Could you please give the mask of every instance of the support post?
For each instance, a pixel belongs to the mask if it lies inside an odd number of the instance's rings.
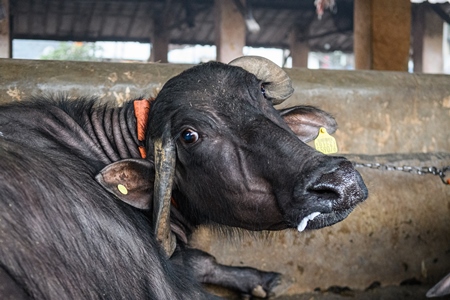
[[[357,69],[389,70],[392,71],[408,71],[411,24],[411,4],[410,0],[355,0],[354,12],[355,44],[354,48],[355,58],[355,65]]]
[[[412,12],[412,52],[412,57],[414,68],[414,72],[423,72],[423,44],[425,25],[425,10],[426,8],[424,4],[420,4],[415,6]]]
[[[354,0],[354,43],[355,65],[355,69],[364,70],[368,70],[372,69],[372,20],[371,16],[372,8],[372,0]]]
[[[170,34],[168,28],[169,20],[168,14],[162,13],[161,15],[153,18],[153,29],[151,39],[152,48],[151,49],[151,53],[149,61],[153,62],[168,63],[168,55],[170,38]]]
[[[0,0],[0,58],[12,58],[12,47],[10,31],[10,21],[9,4],[9,0]]]
[[[215,16],[216,48],[216,60],[222,62],[227,63],[234,59],[243,55],[243,48],[245,45],[246,29],[244,19],[244,17],[235,4],[233,0],[215,0],[215,10],[216,18]]]
[[[296,26],[291,30],[289,39],[290,45],[290,52],[292,60],[292,67],[308,68],[309,45],[307,40],[304,39],[308,34],[308,28],[301,28],[298,26]]]

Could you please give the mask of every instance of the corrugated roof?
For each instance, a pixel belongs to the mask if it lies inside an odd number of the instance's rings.
[[[153,26],[153,18],[161,16],[166,10],[169,26],[170,44],[192,44],[213,45],[215,41],[214,21],[214,0],[173,0],[169,1],[155,0],[12,0],[10,10],[12,17],[12,39],[32,39],[90,41],[126,41],[149,42]],[[265,47],[288,48],[289,43],[288,39],[289,33],[295,25],[307,29],[307,38],[312,51],[337,50],[351,52],[353,43],[353,0],[336,0],[336,5],[333,11],[326,10],[320,21],[315,12],[314,0],[246,0],[252,8],[253,16],[262,29],[257,33],[247,32],[246,42],[248,46]]]
[[[169,24],[168,34],[171,44],[192,44],[211,45],[215,44],[214,15],[214,0],[18,0],[11,0],[10,7],[12,30],[11,35],[13,39],[35,39],[85,41],[124,41],[149,42],[153,28],[153,19],[162,18]],[[311,51],[327,51],[340,50],[344,52],[353,52],[353,0],[335,0],[336,5],[332,11],[326,9],[320,21],[317,16],[314,0],[247,0],[247,7],[251,7],[254,18],[259,23],[261,30],[256,33],[247,32],[246,41],[247,46],[262,47],[289,48],[289,34],[294,26],[304,28],[306,32],[304,39],[308,41]],[[450,23],[450,3],[443,4],[428,4],[446,21]],[[413,4],[419,6],[425,4]]]

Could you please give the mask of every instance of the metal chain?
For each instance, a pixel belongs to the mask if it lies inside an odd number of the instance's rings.
[[[434,175],[439,176],[444,184],[450,185],[450,179],[446,179],[446,172],[450,170],[450,166],[445,167],[441,169],[433,166],[429,167],[425,167],[405,166],[407,165],[401,166],[396,166],[387,164],[373,163],[366,163],[352,162],[355,167],[365,167],[385,171],[401,171],[419,175],[430,174]]]

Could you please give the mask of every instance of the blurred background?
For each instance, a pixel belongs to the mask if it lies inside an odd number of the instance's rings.
[[[228,61],[240,55],[258,55],[266,57],[285,67],[301,67],[313,69],[357,69],[394,70],[430,73],[450,73],[449,31],[450,3],[444,0],[425,1],[419,0],[246,0],[80,0],[0,0],[0,57],[10,57],[18,59],[37,59],[127,62],[161,62],[195,64],[211,60]],[[376,63],[380,54],[387,63],[381,66]],[[386,52],[382,48],[391,49]]]

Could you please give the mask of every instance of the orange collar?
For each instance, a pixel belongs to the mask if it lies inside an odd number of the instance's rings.
[[[143,99],[141,100],[135,100],[133,104],[134,104],[134,111],[136,119],[137,135],[139,144],[138,148],[141,156],[141,158],[146,158],[147,155],[145,147],[145,140],[147,128],[149,111],[150,111],[150,102],[155,99]]]

